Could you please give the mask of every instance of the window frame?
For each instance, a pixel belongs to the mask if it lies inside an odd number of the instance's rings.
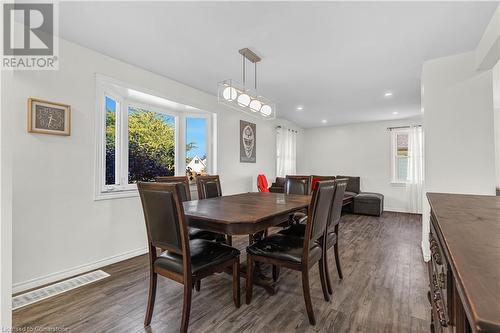
[[[393,129],[390,131],[391,135],[391,153],[390,151],[391,157],[391,184],[398,185],[405,185],[408,183],[408,179],[404,180],[400,179],[398,173],[399,169],[397,163],[398,159],[397,152],[397,138],[398,134],[405,134],[409,137],[409,128],[400,128],[396,129]],[[409,156],[406,157],[409,158]]]
[[[123,89],[134,89],[154,96],[169,99],[155,93],[150,93],[145,89],[137,88],[129,84],[123,83],[100,74],[96,74],[96,97],[97,111],[95,128],[96,134],[95,187],[94,200],[134,197],[138,196],[137,185],[128,183],[128,114],[130,107],[135,107],[158,113],[166,114],[175,118],[175,176],[185,175],[186,165],[185,161],[186,153],[185,149],[186,139],[186,118],[207,118],[207,140],[206,145],[208,162],[207,169],[209,173],[216,172],[216,122],[216,114],[208,111],[178,110],[165,106],[146,103],[122,96],[114,87],[118,86]],[[115,181],[119,179],[119,184],[106,185],[106,96],[117,102],[116,116],[115,153]],[[122,119],[123,115],[127,115]]]

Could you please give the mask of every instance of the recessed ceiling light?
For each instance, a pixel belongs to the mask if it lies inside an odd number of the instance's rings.
[[[324,119],[320,121],[322,122],[320,123],[326,124],[327,122],[328,121]]]
[[[298,111],[302,111],[303,110],[303,106],[299,106],[295,109]]]
[[[384,97],[388,98],[393,96],[393,92],[389,91],[388,91],[384,93]]]
[[[396,111],[395,111],[391,113],[394,115],[396,115],[400,113]]]

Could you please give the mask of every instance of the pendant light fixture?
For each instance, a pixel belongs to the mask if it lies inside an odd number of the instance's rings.
[[[233,108],[259,118],[268,119],[275,119],[276,115],[276,109],[275,104],[268,99],[258,94],[257,89],[257,63],[261,61],[261,58],[251,50],[247,48],[239,49],[239,53],[242,55],[243,65],[243,84],[237,82],[237,81],[229,79],[218,83],[218,99],[219,103],[227,105]],[[245,67],[247,60],[254,64],[254,87],[253,89],[246,86]]]

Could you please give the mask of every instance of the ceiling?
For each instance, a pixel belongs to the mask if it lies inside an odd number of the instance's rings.
[[[215,95],[217,91],[217,82],[230,78],[241,81],[242,59],[238,52],[240,48],[249,47],[263,58],[258,67],[258,91],[276,103],[278,117],[293,121],[303,127],[314,127],[328,125],[411,117],[420,114],[420,79],[422,64],[425,60],[473,50],[476,46],[498,3],[492,2],[262,2],[256,3],[242,2],[60,2],[60,33],[63,38]],[[391,98],[383,97],[386,91],[394,92]],[[247,66],[247,72],[253,73],[253,67]],[[247,83],[253,84],[253,75],[246,75],[252,77]],[[303,111],[295,110],[302,105]]]

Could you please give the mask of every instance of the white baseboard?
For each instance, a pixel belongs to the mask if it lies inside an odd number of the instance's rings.
[[[405,208],[398,208],[388,207],[384,207],[384,211],[397,212],[405,213],[409,213],[409,211]]]
[[[133,250],[109,257],[90,263],[81,265],[50,274],[25,281],[13,284],[12,292],[15,294],[29,289],[36,288],[43,285],[51,283],[71,277],[90,271],[121,261],[147,253],[149,249],[146,247]]]
[[[427,246],[425,246],[423,241],[421,242],[421,246],[423,257],[425,262],[427,262],[431,260],[431,257],[430,252]]]

